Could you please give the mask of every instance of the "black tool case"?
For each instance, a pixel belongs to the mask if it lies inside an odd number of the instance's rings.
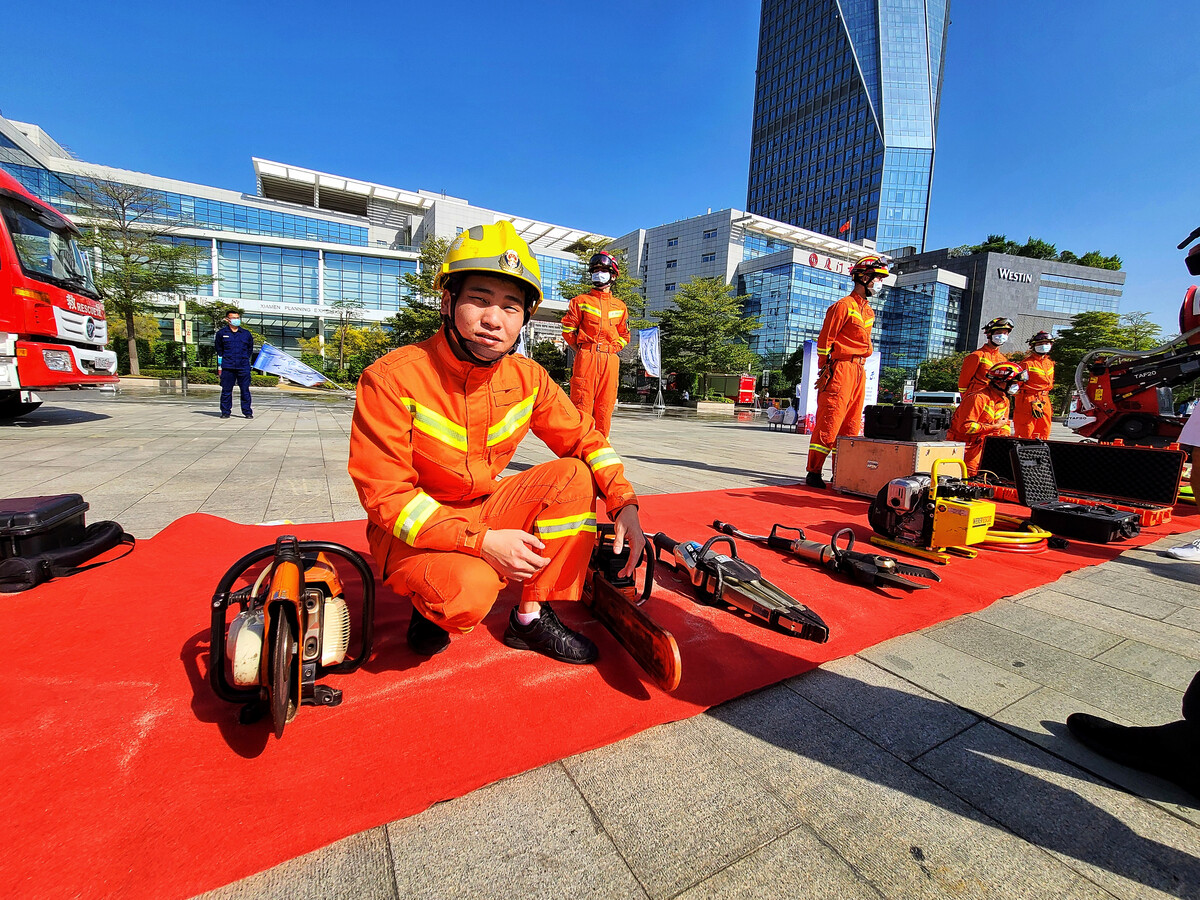
[[[872,439],[893,440],[907,442],[944,441],[954,407],[944,406],[919,406],[911,404],[890,405],[871,405],[864,408],[864,437]]]
[[[1047,446],[1059,494],[1108,499],[1115,505],[1122,505],[1127,501],[1170,507],[1176,501],[1186,455],[1182,450],[1074,441],[1042,441],[990,435],[984,442],[979,471],[992,473],[1002,483],[1014,484],[1012,447],[1038,445]]]
[[[78,544],[85,536],[85,514],[89,506],[78,493],[60,495],[0,500],[0,560],[15,557],[33,557],[49,551]]]
[[[1043,441],[1017,445],[1011,447],[1011,466],[1016,480],[1019,502],[1031,508],[1031,519],[1034,524],[1058,536],[1095,543],[1107,543],[1135,536],[1140,532],[1140,523],[1138,514],[1106,506],[1082,505],[1059,500],[1050,449]]]

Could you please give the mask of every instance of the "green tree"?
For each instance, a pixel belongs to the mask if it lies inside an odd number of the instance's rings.
[[[1118,255],[1104,256],[1098,251],[1093,250],[1085,254],[1079,259],[1078,264],[1091,267],[1110,270],[1121,270],[1123,263],[1121,259]]]
[[[555,382],[560,382],[566,379],[566,356],[552,341],[544,340],[534,345],[531,351],[531,358],[545,368]]]
[[[1160,326],[1150,321],[1148,312],[1142,311],[1134,311],[1121,316],[1121,327],[1124,337],[1126,348],[1136,350],[1147,350],[1159,345],[1163,342]]]
[[[424,340],[436,333],[441,324],[441,291],[434,287],[434,283],[448,249],[449,240],[431,235],[425,239],[420,248],[417,273],[404,273],[403,280],[407,293],[404,306],[384,323],[391,329],[393,347],[404,346]]]
[[[1103,347],[1124,348],[1127,337],[1121,327],[1120,315],[1111,312],[1089,311],[1073,315],[1070,327],[1059,332],[1050,355],[1061,375],[1056,375],[1056,381],[1064,382],[1063,376],[1073,379],[1075,370],[1083,356],[1093,350]]]
[[[1064,263],[1079,264],[1079,257],[1074,253],[1068,250],[1061,250],[1058,256],[1058,261]]]
[[[958,381],[964,359],[968,354],[964,351],[952,355],[936,359],[926,360],[921,363],[915,389],[922,391],[958,391]]]
[[[139,313],[134,316],[135,337],[146,341],[151,344],[161,341],[161,331],[158,320],[155,316]],[[109,331],[109,341],[115,346],[117,342],[127,340],[127,322],[123,319],[116,319],[111,324]]]
[[[101,254],[94,280],[104,300],[107,317],[124,319],[130,371],[134,375],[140,374],[135,319],[138,314],[148,312],[157,303],[162,304],[212,282],[212,276],[199,272],[210,251],[202,247],[172,239],[180,224],[169,210],[162,194],[147,188],[101,179],[81,180],[76,186],[86,208],[87,242]]]
[[[1034,238],[1030,236],[1025,244],[1020,249],[1018,255],[1025,257],[1046,260],[1056,260],[1059,254],[1055,245],[1040,239]]]
[[[345,370],[346,348],[346,338],[353,322],[360,320],[363,314],[364,305],[362,301],[356,298],[341,298],[328,304],[334,311],[334,318],[336,322],[334,336],[338,346],[337,363],[337,370],[340,374]]]
[[[992,252],[1013,255],[1017,255],[1021,247],[1014,241],[1010,241],[1004,234],[990,234],[984,242],[970,248],[972,253]]]
[[[800,383],[803,372],[803,344],[790,354],[784,363],[782,369],[782,375],[784,380],[788,386],[786,393],[790,395],[792,390],[796,384]]]
[[[565,249],[573,253],[579,262],[578,272],[582,280],[563,280],[558,283],[559,296],[567,300],[588,292],[594,287],[588,278],[588,265],[592,256],[600,250],[606,250],[616,258],[620,274],[616,281],[611,284],[612,294],[623,302],[628,310],[630,331],[649,327],[653,324],[645,319],[645,300],[641,293],[642,281],[629,275],[625,251],[609,249],[605,240],[582,238]],[[545,291],[549,291],[549,285],[542,285]]]
[[[747,346],[748,337],[761,326],[757,317],[745,317],[744,305],[749,295],[734,296],[734,288],[719,278],[696,277],[681,286],[674,299],[674,308],[665,310],[660,319],[663,362],[668,371],[699,373],[702,377],[707,373],[740,373],[754,371],[760,367],[758,358]],[[705,394],[706,381],[702,381],[700,396]]]
[[[899,402],[903,396],[904,385],[907,375],[906,369],[900,367],[888,366],[881,369],[879,380],[879,397],[889,397],[894,401]]]

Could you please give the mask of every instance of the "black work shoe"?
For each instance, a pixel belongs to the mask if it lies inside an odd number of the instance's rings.
[[[549,603],[543,602],[540,606],[540,617],[527,626],[521,624],[517,617],[518,607],[514,607],[510,615],[508,626],[503,636],[503,642],[511,648],[537,651],[556,660],[574,664],[587,664],[595,661],[598,656],[598,648],[591,640],[565,626],[553,611]]]
[[[220,415],[221,420],[222,419],[226,419],[230,418],[230,414],[224,413]]]
[[[253,413],[249,413],[245,415],[246,420],[247,419],[253,419],[254,417]]]
[[[1137,727],[1123,726],[1102,718],[1082,713],[1073,713],[1067,719],[1068,730],[1084,745],[1103,756],[1116,762],[1170,780],[1200,798],[1200,727],[1186,719],[1155,727]]]
[[[826,488],[826,484],[820,472],[808,472],[805,481],[806,486],[822,490]]]
[[[437,625],[424,617],[414,605],[407,633],[407,641],[411,650],[418,655],[430,657],[444,651],[450,643],[450,638],[447,632]]]

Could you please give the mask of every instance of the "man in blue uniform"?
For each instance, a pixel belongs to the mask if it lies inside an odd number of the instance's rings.
[[[220,328],[215,336],[215,342],[218,370],[221,385],[220,418],[225,419],[230,417],[232,409],[232,395],[234,382],[238,383],[241,412],[248,420],[253,418],[250,393],[251,365],[254,347],[253,337],[249,331],[240,327],[240,311],[234,309],[227,312],[225,325]]]

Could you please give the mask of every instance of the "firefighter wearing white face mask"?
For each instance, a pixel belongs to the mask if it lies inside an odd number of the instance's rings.
[[[597,428],[607,437],[610,433],[612,413],[616,405],[619,374],[619,353],[630,341],[627,309],[624,303],[612,294],[612,286],[619,276],[619,267],[616,258],[606,251],[600,251],[592,256],[589,265],[589,279],[594,286],[588,293],[573,298],[562,320],[563,338],[576,352],[570,384],[570,399],[583,416],[593,418]]]
[[[1028,342],[1033,353],[1025,359],[1023,364],[1028,374],[1028,380],[1022,383],[1020,391],[1013,401],[1014,432],[1016,437],[1048,440],[1052,423],[1052,406],[1049,393],[1054,386],[1055,363],[1048,357],[1054,342],[1052,336],[1047,331],[1040,331],[1031,337]]]
[[[1012,321],[1006,318],[1000,317],[991,320],[983,327],[986,337],[985,344],[965,358],[960,373],[958,388],[965,401],[968,394],[987,388],[987,375],[992,367],[1007,360],[1007,356],[999,348],[1006,342],[1014,326]]]

